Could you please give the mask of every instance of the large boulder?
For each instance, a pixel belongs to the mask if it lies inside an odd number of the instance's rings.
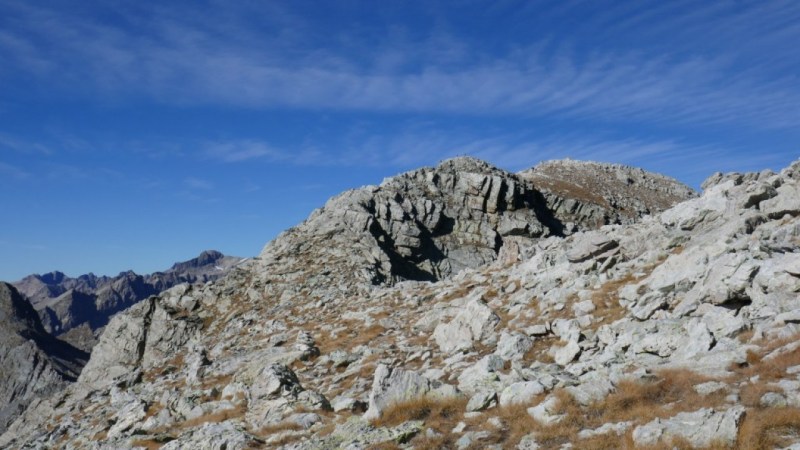
[[[481,299],[472,299],[464,307],[450,322],[441,324],[436,327],[433,334],[434,339],[442,352],[449,353],[471,349],[475,342],[485,342],[493,336],[494,329],[501,320]]]
[[[644,425],[636,427],[633,432],[633,439],[636,444],[642,446],[652,446],[663,440],[668,441],[672,438],[681,438],[687,440],[693,447],[698,448],[708,447],[715,442],[721,442],[727,445],[733,445],[736,441],[739,426],[745,415],[745,408],[741,406],[736,406],[724,411],[718,411],[708,408],[701,409],[693,412],[684,412],[667,419],[656,419]]]
[[[369,397],[369,406],[363,418],[370,420],[377,419],[381,417],[385,409],[392,405],[423,398],[436,399],[442,399],[459,396],[458,390],[453,386],[429,379],[412,371],[396,368],[392,368],[380,363],[375,371],[372,387]]]

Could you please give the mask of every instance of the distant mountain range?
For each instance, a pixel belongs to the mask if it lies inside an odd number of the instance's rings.
[[[203,251],[197,258],[175,264],[168,270],[145,275],[139,275],[130,270],[113,277],[95,275],[91,273],[72,278],[59,271],[30,275],[12,284],[31,304],[39,316],[45,331],[89,352],[96,341],[96,337],[113,315],[148,297],[182,283],[203,283],[220,278],[244,259],[212,251]]]

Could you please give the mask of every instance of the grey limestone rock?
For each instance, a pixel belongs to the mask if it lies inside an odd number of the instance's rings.
[[[379,418],[390,405],[425,397],[434,399],[452,397],[460,395],[457,389],[453,386],[425,378],[417,373],[399,368],[390,368],[385,365],[379,365],[375,371],[372,387],[369,397],[368,409],[364,415],[365,419],[370,420]]]
[[[160,448],[166,450],[179,450],[188,448],[200,450],[242,450],[258,446],[263,445],[263,440],[249,433],[240,425],[230,422],[223,422],[219,423],[208,423],[204,424],[197,429],[191,430],[183,434],[176,439],[169,442]]]
[[[531,400],[538,395],[545,392],[545,387],[537,381],[524,381],[511,384],[500,393],[499,400],[499,404],[502,406],[507,406],[515,403],[520,404],[530,403]]]
[[[717,411],[707,408],[691,412],[680,413],[668,419],[657,419],[644,425],[636,427],[633,432],[634,442],[638,445],[653,445],[665,438],[678,437],[685,439],[697,448],[706,447],[717,440],[730,445],[735,443],[739,426],[745,415],[745,408],[741,406],[735,406],[725,411]]]
[[[495,326],[500,322],[500,318],[482,300],[474,299],[467,303],[463,309],[449,322],[438,325],[434,330],[433,337],[442,351],[448,353],[470,349],[475,342],[485,342],[492,336]]]

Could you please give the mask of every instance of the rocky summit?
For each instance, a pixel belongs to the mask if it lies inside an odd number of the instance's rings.
[[[34,391],[27,380],[15,379],[11,389],[31,391],[25,409],[0,437],[1,448],[322,449],[412,448],[496,449],[605,448],[800,448],[800,182],[800,160],[779,172],[715,174],[704,183],[701,196],[672,179],[625,166],[569,161],[549,162],[515,175],[470,158],[457,158],[341,194],[268,244],[258,257],[236,266],[227,276],[201,286],[181,284],[146,299],[110,319],[76,381],[64,376],[44,392]],[[35,313],[7,288],[11,313],[0,316],[16,324],[15,339],[33,352],[42,345],[25,343],[26,329],[44,333]]]

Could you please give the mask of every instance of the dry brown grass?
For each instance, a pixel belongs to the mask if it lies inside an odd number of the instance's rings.
[[[790,444],[800,436],[800,408],[785,408],[755,409],[749,411],[739,431],[737,447],[742,449],[763,450],[782,447]]]
[[[347,320],[343,322],[347,331],[341,333],[334,337],[326,332],[321,333],[322,335],[318,340],[317,344],[320,350],[321,354],[326,354],[339,349],[351,349],[360,345],[369,344],[382,335],[387,330],[376,322],[366,328],[363,321]]]
[[[538,361],[544,363],[554,363],[554,358],[549,352],[549,351],[553,345],[566,345],[553,335],[548,335],[544,336],[534,338],[532,347],[524,354],[522,359],[523,363],[530,365],[534,362]]]
[[[647,275],[636,277],[630,273],[617,280],[610,280],[594,291],[591,299],[596,309],[593,313],[599,320],[592,325],[596,329],[603,325],[612,323],[626,315],[627,309],[619,304],[618,293],[619,289],[625,285],[637,283]]]
[[[206,414],[177,424],[171,428],[171,431],[190,428],[207,423],[217,423],[232,419],[241,417],[245,414],[246,408],[244,407],[233,408],[224,410],[209,414]]]
[[[163,442],[159,442],[155,440],[151,439],[139,439],[131,441],[131,447],[142,447],[148,450],[157,450],[161,448],[164,444]]]
[[[493,433],[489,440],[481,443],[492,444],[500,444],[506,447],[514,448],[521,438],[532,431],[538,425],[526,411],[532,405],[526,404],[513,404],[507,406],[499,407],[492,412],[501,420],[503,426],[500,430],[496,429],[492,430]],[[539,403],[540,398],[537,398],[531,404]]]
[[[736,336],[736,339],[741,343],[747,343],[752,339],[755,334],[755,329],[751,328],[749,329],[744,331],[740,333]]]
[[[539,424],[527,414],[528,405],[515,405],[498,409],[497,413],[504,424],[504,429],[493,436],[493,442],[506,446],[516,445],[521,437],[531,432],[535,432],[537,441],[545,448],[557,448],[566,443],[576,443],[580,449],[607,449],[634,448],[630,432],[621,436],[612,433],[585,440],[578,440],[578,433],[584,429],[594,429],[606,423],[631,421],[638,425],[646,423],[656,418],[669,417],[683,411],[692,411],[705,407],[716,407],[724,402],[724,394],[720,392],[704,397],[694,391],[693,386],[709,379],[687,370],[667,370],[657,373],[651,380],[618,382],[617,389],[602,400],[586,406],[579,405],[566,390],[558,390],[553,393],[557,400],[554,414],[566,416],[561,421],[548,425]],[[683,448],[678,440],[667,444]],[[674,448],[666,445],[654,448]],[[539,403],[542,396],[531,404]]]
[[[492,286],[493,287],[489,287],[483,295],[483,299],[487,302],[491,301],[491,300],[496,298],[499,296],[499,292],[496,288]]]
[[[549,178],[536,176],[531,178],[538,189],[545,189],[563,195],[565,194],[571,198],[576,198],[602,206],[606,208],[610,207],[607,200],[600,195],[580,185],[556,178]],[[598,221],[598,225],[603,225],[602,221]]]
[[[303,430],[303,426],[292,422],[282,422],[262,427],[257,431],[254,434],[263,438],[286,431],[298,431]],[[269,442],[271,446],[276,446],[285,445],[298,440],[300,436],[293,434],[287,434],[277,439],[272,438]]]
[[[462,417],[466,407],[467,399],[459,397],[435,398],[422,397],[416,399],[400,402],[385,408],[381,417],[371,422],[375,426],[395,426],[411,420],[423,420],[428,427],[438,430],[448,430],[455,426]]]
[[[594,423],[601,425],[602,423],[636,419],[647,422],[658,417],[668,417],[682,411],[692,411],[706,407],[716,407],[724,401],[724,392],[718,392],[704,397],[694,390],[693,386],[711,380],[687,369],[671,369],[658,372],[652,380],[643,382],[633,381],[623,381],[618,384],[615,391],[604,400],[595,405],[590,406],[589,410],[600,419]]]
[[[771,358],[765,358],[766,355],[788,343],[794,342],[800,339],[800,336],[796,335],[791,337],[774,341],[763,347],[760,352],[749,351],[747,355],[747,363],[742,367],[734,367],[735,377],[739,378],[757,376],[764,381],[775,381],[786,377],[786,371],[789,367],[800,365],[800,348],[776,356]]]
[[[381,443],[370,445],[370,450],[399,450],[401,447],[397,443],[393,442],[385,442]],[[440,448],[438,447],[434,447],[426,446],[419,448],[427,449]]]
[[[748,407],[760,407],[760,400],[765,393],[772,392],[779,392],[782,390],[777,387],[768,385],[765,381],[759,380],[758,382],[745,384],[741,389],[739,395],[741,404]]]
[[[141,379],[145,382],[152,382],[159,378],[164,377],[172,373],[179,371],[184,364],[184,353],[179,353],[160,366],[152,368],[144,372]]]
[[[292,422],[281,422],[275,424],[267,425],[259,429],[255,434],[259,435],[263,437],[274,434],[284,431],[296,431],[304,429],[302,426],[296,423]]]

